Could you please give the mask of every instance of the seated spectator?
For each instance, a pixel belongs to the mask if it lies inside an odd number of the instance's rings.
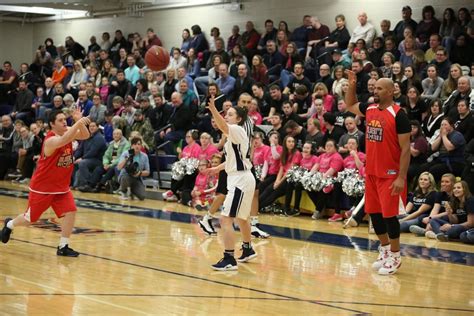
[[[16,96],[15,103],[13,108],[13,112],[11,114],[12,118],[23,121],[27,124],[33,122],[35,114],[32,105],[33,100],[34,96],[32,91],[28,89],[26,80],[20,80],[18,87],[18,92]]]
[[[3,180],[8,170],[12,165],[12,161],[13,153],[12,148],[13,142],[14,126],[11,117],[8,115],[4,115],[1,117],[0,140],[0,180]]]
[[[331,76],[330,68],[329,65],[325,64],[322,64],[319,69],[319,79],[316,80],[316,83],[323,83],[327,88],[328,89],[332,88],[334,80]]]
[[[294,75],[292,75],[288,72],[282,71],[281,76],[281,83],[284,88],[283,93],[288,94],[291,101],[294,99],[294,95],[296,88],[300,85],[305,85],[308,91],[312,90],[311,89],[311,83],[308,78],[305,77],[304,72],[304,67],[302,63],[296,63],[294,66]]]
[[[445,8],[443,15],[443,19],[440,26],[439,33],[442,39],[442,46],[446,48],[449,53],[454,45],[455,37],[461,32],[461,28],[458,23],[453,8]]]
[[[335,144],[337,144],[342,136],[344,135],[345,131],[342,127],[336,125],[336,118],[335,114],[330,112],[326,112],[323,116],[326,129],[323,141],[324,147],[328,140],[334,140]],[[320,148],[319,147],[318,152],[324,152],[324,148]]]
[[[455,44],[450,52],[450,59],[452,63],[457,63],[461,65],[471,65],[474,61],[474,49],[472,43],[472,35],[470,38],[466,33],[462,33],[456,36]],[[470,22],[473,26],[471,31],[474,32],[474,22]]]
[[[131,90],[132,86],[130,81],[125,78],[125,74],[122,69],[117,71],[116,79],[111,81],[110,88],[109,100],[112,98],[116,96],[120,96],[124,99],[126,99],[131,92]]]
[[[458,114],[454,125],[456,131],[460,132],[464,137],[467,145],[470,141],[474,136],[474,120],[473,111],[470,110],[466,100],[460,100],[457,106],[457,110]]]
[[[330,32],[328,26],[322,24],[318,18],[313,16],[311,19],[311,27],[308,31],[308,35],[307,39],[308,39],[306,50],[306,60],[311,57],[315,59],[322,53],[319,48],[324,46],[324,41],[328,39]]]
[[[326,86],[331,89],[330,93],[335,97],[341,97],[342,93],[342,83],[346,80],[344,72],[344,67],[339,65],[335,67],[333,72],[334,80],[332,86],[333,87]]]
[[[356,120],[353,116],[347,116],[344,121],[344,127],[347,132],[342,135],[339,140],[338,145],[338,151],[342,157],[346,157],[350,154],[350,150],[348,145],[348,141],[352,138],[355,138],[357,141],[357,147],[364,151],[364,145],[365,137],[364,133],[357,129]]]
[[[474,198],[471,194],[468,185],[465,181],[459,181],[454,184],[453,192],[453,196],[450,201],[446,205],[446,215],[439,218],[434,218],[429,221],[431,230],[427,230],[426,235],[427,238],[436,239],[440,241],[458,240],[461,234],[469,229],[474,227]]]
[[[429,47],[426,51],[424,55],[425,57],[425,61],[429,63],[433,61],[435,59],[436,55],[437,49],[441,47],[441,41],[442,39],[440,35],[436,33],[437,34],[431,34],[429,38]]]
[[[313,102],[311,110],[310,108],[311,114],[312,112],[311,117],[319,122],[321,127],[321,132],[324,134],[326,131],[326,125],[324,120],[324,116],[325,112],[323,104],[323,100],[320,98],[313,97]]]
[[[191,192],[192,200],[188,202],[189,206],[195,207],[198,211],[205,210],[207,205],[209,204],[209,195],[213,193],[217,187],[217,178],[209,176],[206,172],[206,170],[209,166],[209,161],[205,159],[200,159],[198,167],[198,173],[196,177],[194,186]]]
[[[440,22],[435,17],[435,11],[432,5],[428,5],[423,7],[422,14],[422,20],[418,24],[416,31],[416,37],[419,39],[420,43],[425,44],[428,40],[431,34],[439,34]]]
[[[192,191],[197,173],[190,175],[185,175],[182,180],[178,180],[172,179],[171,184],[171,189],[162,194],[165,201],[171,202],[175,202],[179,200],[179,197],[181,197],[181,203],[186,206],[191,200],[191,191]],[[199,138],[199,132],[196,130],[190,130],[186,132],[185,142],[186,140],[186,145],[182,150],[179,146],[177,149],[178,159],[188,158],[192,158],[199,159],[201,152],[201,146],[196,142]],[[177,193],[181,190],[181,194]]]
[[[306,132],[307,130],[306,136],[305,143],[311,143],[312,147],[312,153],[315,153],[317,148],[322,147],[322,143],[324,135],[321,131],[321,128],[319,120],[311,118],[310,117],[307,121],[307,127]]]
[[[224,63],[219,66],[219,77],[216,82],[221,92],[228,98],[232,96],[235,84],[235,79],[229,75],[228,70],[228,65]]]
[[[384,46],[385,52],[389,52],[393,55],[395,56],[395,60],[398,60],[400,56],[400,52],[397,48],[395,39],[391,37],[387,37],[385,40]]]
[[[193,90],[189,87],[188,83],[185,79],[181,79],[179,82],[179,93],[181,94],[183,105],[187,106],[188,108],[191,113],[190,113],[193,118],[195,117],[198,111],[199,100],[197,96]]]
[[[330,200],[335,209],[335,214],[328,220],[332,222],[342,221],[343,217],[340,214],[339,203],[338,199],[340,198],[341,188],[339,185],[331,185],[318,192],[312,191],[308,193],[316,208],[312,217],[314,219],[319,219],[322,213],[325,209]],[[336,141],[330,138],[325,144],[324,153],[320,155],[317,163],[312,167],[311,172],[318,172],[322,173],[324,177],[328,178],[337,176],[337,173],[343,169],[343,160],[338,152]]]
[[[199,140],[200,140],[200,150],[199,158],[200,160],[204,159],[210,161],[211,161],[213,156],[219,152],[218,148],[212,143],[212,139],[210,134],[203,132],[200,136]]]
[[[105,118],[105,113],[107,109],[105,105],[102,104],[102,100],[99,94],[94,94],[92,101],[93,105],[90,110],[89,115],[90,119],[100,125],[104,124]]]
[[[400,59],[399,59],[403,66],[404,67],[412,65],[414,63],[413,59],[414,55],[414,53],[418,48],[415,44],[416,42],[414,37],[410,36],[411,37],[407,37],[404,41],[404,47],[403,51],[400,56]]]
[[[408,100],[406,95],[402,94],[401,85],[402,84],[398,81],[397,81],[395,82],[394,83],[394,88],[393,93],[394,93],[393,97],[394,103],[406,109],[408,106]]]
[[[265,162],[265,159],[268,154],[270,150],[270,146],[265,144],[264,143],[264,136],[262,132],[254,132],[253,139],[252,137],[253,146],[253,150],[252,163],[254,167],[260,166],[262,169]],[[258,182],[261,179],[257,179]]]
[[[397,23],[394,30],[394,35],[397,40],[400,41],[403,39],[403,33],[404,29],[408,26],[411,27],[412,30],[416,30],[417,26],[417,23],[411,18],[412,14],[412,10],[410,6],[404,6],[402,9],[402,20]]]
[[[175,47],[175,48],[172,49],[172,54],[169,65],[168,65],[167,69],[168,69],[172,68],[176,70],[181,67],[187,67],[187,61],[185,57],[181,55],[181,51],[180,49]]]
[[[212,63],[213,67],[209,69],[207,76],[198,76],[194,82],[196,86],[197,92],[200,94],[205,94],[205,92],[209,83],[216,82],[219,76],[219,67],[221,63],[222,65],[222,57],[219,55],[215,55],[212,59]]]
[[[303,52],[305,49],[307,45],[308,39],[308,32],[311,27],[311,16],[307,15],[306,14],[303,18],[303,24],[293,30],[290,40],[296,44],[298,52]]]
[[[291,136],[293,137],[296,144],[296,149],[301,150],[306,140],[307,131],[304,127],[300,125],[296,122],[292,120],[290,120],[285,123],[284,128],[286,135]]]
[[[22,135],[23,141],[23,148],[26,149],[26,152],[22,151],[23,160],[23,165],[21,169],[21,178],[17,179],[19,183],[26,184],[28,183],[32,176],[36,163],[40,157],[42,145],[45,136],[42,130],[36,123],[32,123],[30,127],[30,136]],[[22,128],[22,133],[26,133],[26,127]],[[27,138],[31,136],[31,140]],[[29,145],[30,140],[32,145]]]
[[[296,183],[288,182],[285,197],[284,212],[286,216],[295,216],[299,215],[300,211],[300,205],[303,189],[302,183]],[[319,161],[318,157],[312,155],[312,144],[308,142],[305,142],[302,148],[302,153],[301,160],[299,165],[302,169],[307,170],[311,170],[314,165]],[[294,206],[293,208],[290,208],[293,192],[295,193]]]
[[[252,65],[251,76],[253,80],[257,83],[261,83],[265,85],[268,84],[269,80],[267,72],[267,68],[263,62],[263,58],[259,55],[254,55],[252,59]]]
[[[282,124],[282,118],[280,115],[276,114],[276,115],[271,116],[269,120],[272,127],[271,131],[277,132],[279,134],[279,138],[282,139],[284,138],[286,132],[285,131]]]
[[[107,147],[102,159],[102,166],[94,169],[93,176],[94,180],[90,182],[97,183],[97,185],[93,188],[87,187],[82,190],[90,188],[90,192],[94,192],[96,193],[101,192],[104,188],[109,194],[117,187],[115,177],[118,177],[120,171],[116,168],[122,154],[130,148],[130,144],[126,138],[123,135],[121,129],[115,129],[113,132],[113,139]]]
[[[145,186],[143,182],[143,177],[146,177],[150,175],[150,168],[148,156],[142,152],[142,145],[141,138],[137,137],[131,138],[131,149],[133,149],[133,154],[128,151],[124,151],[120,157],[117,169],[120,170],[119,178],[120,186],[120,198],[125,200],[131,197],[135,196],[140,200],[145,200]]]
[[[432,175],[428,172],[423,172],[418,178],[418,183],[413,195],[410,196],[406,208],[406,214],[399,217],[400,225],[400,232],[409,232],[410,226],[415,225],[420,226],[424,218],[428,217],[434,206],[435,205],[437,193],[436,188],[436,183]]]
[[[394,61],[395,63],[395,58],[393,54],[389,52],[385,52],[382,57],[383,64],[379,69],[382,74],[383,77],[386,78],[392,78],[392,68]]]
[[[143,145],[149,148],[154,148],[154,131],[148,118],[146,118],[141,109],[137,109],[134,113],[134,121],[132,125],[131,126],[131,132],[135,131],[142,135],[143,140],[144,144]]]
[[[304,122],[304,118],[299,116],[296,112],[296,110],[294,106],[288,101],[287,101],[283,103],[282,108],[283,114],[281,115],[282,125],[286,125],[287,122],[292,121],[303,124],[302,123]]]
[[[200,74],[200,64],[195,52],[196,51],[192,48],[187,51],[186,57],[187,56],[186,60],[186,64],[187,72],[192,79],[193,79],[197,78]]]
[[[164,92],[164,96],[165,100],[171,100],[171,96],[173,92],[177,91],[175,87],[178,82],[176,78],[176,71],[173,69],[168,69],[166,73],[166,78],[167,78],[163,88]],[[195,81],[197,87],[199,92],[198,84],[198,80]]]
[[[63,61],[59,58],[58,57],[55,61],[55,68],[52,75],[53,86],[57,84],[58,83],[62,83],[67,73],[67,71],[63,64]]]
[[[434,205],[428,217],[423,218],[417,225],[411,225],[409,228],[410,232],[411,232],[418,236],[425,236],[427,230],[431,230],[430,223],[429,225],[431,219],[440,218],[444,217],[446,215],[446,211],[445,207],[451,199],[456,178],[453,174],[448,173],[441,176],[440,186],[440,190],[437,194],[434,203]]]
[[[248,117],[250,117],[255,126],[256,125],[261,125],[263,121],[262,115],[260,113],[259,106],[258,108],[258,103],[257,99],[253,98],[252,99],[248,113]]]
[[[305,119],[309,117],[311,113],[309,113],[312,103],[312,97],[309,92],[309,91],[305,85],[300,85],[295,89],[295,93],[289,96],[294,98],[290,99],[291,100],[294,112],[301,118],[304,120]]]
[[[235,45],[239,43],[240,39],[240,29],[238,25],[234,25],[232,28],[231,35],[228,39],[227,46],[227,50],[228,52],[232,51]]]
[[[274,81],[279,78],[285,57],[277,50],[276,43],[274,39],[266,41],[266,52],[262,57],[265,64],[268,70],[267,74],[268,74],[270,81]]]
[[[345,70],[351,68],[351,62],[350,58],[345,56],[339,48],[335,48],[331,53],[330,60],[332,64],[333,69],[338,66],[342,66]]]
[[[357,78],[357,80],[356,93],[359,100],[367,99],[368,90],[367,85],[368,80],[370,79],[369,75],[365,72],[363,70],[363,63],[360,59],[352,62],[352,71],[356,74]]]
[[[214,56],[218,55],[221,57],[222,63],[224,63],[228,65],[230,64],[230,58],[229,54],[225,51],[225,47],[224,40],[220,37],[217,36],[215,39],[215,45],[214,50],[212,49],[210,50],[211,52],[206,65],[206,69],[209,69],[213,67],[212,62],[211,62]],[[210,40],[210,44],[211,46],[211,42]]]
[[[270,147],[266,152],[263,158],[263,162],[262,173],[259,179],[259,184],[258,189],[260,194],[267,188],[272,186],[275,181],[277,176],[280,169],[281,161],[281,156],[283,148],[280,144],[279,146],[280,134],[275,131],[271,131],[268,135]],[[265,207],[259,206],[261,212],[265,212]]]
[[[336,27],[330,34],[328,38],[324,42],[324,48],[320,49],[320,54],[326,52],[328,53],[324,61],[325,63],[330,65],[332,60],[331,59],[331,53],[336,50],[341,51],[348,47],[350,36],[345,24],[345,19],[344,15],[340,14],[335,16]],[[348,65],[345,67],[347,68],[350,66]],[[342,54],[339,55],[342,56]]]
[[[252,93],[253,97],[257,100],[260,113],[263,117],[267,117],[271,111],[271,99],[269,94],[265,90],[265,85],[261,83],[257,82],[255,82],[252,86]]]
[[[106,149],[105,139],[101,133],[96,122],[91,122],[89,129],[91,135],[90,138],[82,142],[74,153],[74,157],[75,159],[74,164],[76,164],[78,168],[75,176],[74,187],[75,187],[82,191],[88,192],[98,184],[92,182],[94,170],[97,168],[102,168],[102,158]]]
[[[376,69],[382,66],[382,57],[385,52],[383,45],[383,38],[379,37],[376,37],[373,42],[373,47],[368,49],[369,57],[369,59]]]
[[[367,45],[367,46],[371,46],[373,40],[375,36],[375,29],[372,24],[368,23],[368,21],[367,14],[364,12],[360,12],[358,16],[358,20],[360,24],[355,27],[352,33],[350,38],[349,43],[356,43],[358,39],[363,39]]]
[[[159,144],[170,141],[171,143],[178,142],[184,139],[185,131],[191,126],[193,117],[190,109],[188,106],[184,105],[181,94],[174,92],[171,98],[171,102],[173,107],[168,123],[172,126],[165,130],[160,132],[159,137]],[[169,144],[164,147],[166,154],[172,154],[173,150],[171,144]]]
[[[464,158],[464,152],[466,143],[463,135],[454,129],[454,121],[450,118],[444,118],[441,123],[440,134],[431,145],[431,150],[434,152],[439,151],[439,156],[426,164],[421,166],[421,171],[429,171],[437,181],[441,178],[441,175],[448,172],[452,173],[456,176],[460,176],[464,168],[465,163]]]
[[[436,65],[439,76],[444,80],[447,79],[450,71],[451,63],[448,58],[448,53],[445,48],[441,47],[439,47],[436,51],[436,55],[434,60],[431,61],[430,65]]]
[[[421,97],[427,104],[432,100],[439,98],[442,88],[444,81],[438,74],[438,68],[434,65],[428,65],[427,71],[428,77],[423,80],[422,83],[423,91]]]
[[[421,99],[418,90],[414,87],[409,88],[407,93],[407,97],[405,97],[405,103],[401,102],[399,105],[403,107],[407,113],[409,120],[416,120],[421,123],[426,115],[427,107],[427,103]]]
[[[410,148],[411,158],[409,167],[407,175],[407,182],[409,183],[420,173],[420,169],[422,165],[426,163],[428,155],[429,149],[429,145],[422,131],[419,121],[415,120],[411,120]]]
[[[463,76],[458,79],[457,89],[451,93],[447,100],[443,103],[443,110],[444,114],[454,119],[457,114],[457,106],[458,102],[462,99],[466,100],[472,110],[474,107],[474,93],[472,92],[470,80],[468,76]]]
[[[404,78],[401,83],[402,93],[407,94],[409,88],[414,87],[417,89],[418,93],[419,93],[423,90],[421,80],[420,80],[418,75],[413,66],[406,66],[404,70]]]
[[[257,53],[257,49],[258,43],[260,39],[260,34],[255,30],[254,25],[252,21],[247,21],[245,27],[246,30],[242,35],[240,39],[240,44],[241,44],[245,54],[249,60]]]
[[[435,132],[439,130],[443,116],[441,109],[442,103],[440,99],[435,99],[430,102],[430,106],[428,110],[428,113],[423,120],[422,127],[423,133],[428,139],[434,136]]]
[[[238,77],[236,78],[232,95],[230,98],[232,102],[236,102],[241,94],[244,93],[252,94],[252,87],[255,82],[252,78],[248,76],[248,70],[247,66],[243,63],[242,63],[238,65]]]
[[[288,187],[288,183],[286,179],[286,175],[287,171],[295,165],[299,165],[301,158],[301,153],[297,149],[295,140],[292,136],[288,135],[283,141],[283,148],[280,159],[280,167],[277,175],[275,180],[273,184],[269,184],[265,187],[262,186],[263,191],[260,192],[259,199],[259,207],[263,209],[267,208],[276,201],[275,200],[282,196],[284,196]]]
[[[462,76],[462,69],[460,65],[458,64],[452,64],[450,70],[448,77],[444,82],[441,93],[440,97],[443,102],[447,100],[447,99],[457,87],[457,83],[458,79]]]

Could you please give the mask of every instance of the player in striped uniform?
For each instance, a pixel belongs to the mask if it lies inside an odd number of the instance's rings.
[[[209,172],[219,172],[218,186],[216,190],[217,194],[208,212],[199,222],[201,229],[206,233],[210,235],[215,235],[217,234],[212,224],[212,220],[214,215],[222,204],[227,193],[227,175],[223,169],[224,163],[218,168],[208,168]],[[258,201],[259,192],[256,189],[252,203],[251,218],[250,216],[251,224],[251,232],[254,237],[261,238],[267,238],[271,235],[260,229],[258,219],[258,212],[259,208]],[[242,93],[239,97],[237,106],[246,108],[248,110],[252,100],[252,97],[246,93]],[[246,132],[250,141],[253,134],[254,124],[250,117],[248,117],[242,126]]]
[[[234,219],[238,224],[242,237],[243,242],[241,255],[237,260],[240,262],[247,262],[257,256],[251,245],[251,232],[249,220],[255,188],[255,179],[251,171],[252,165],[250,161],[250,139],[244,127],[247,119],[247,109],[242,107],[229,108],[224,120],[216,108],[214,102],[214,98],[212,98],[209,103],[208,107],[218,127],[227,138],[224,147],[226,157],[225,166],[225,171],[227,174],[227,187],[228,191],[224,201],[224,208],[221,214],[220,222],[224,238],[224,243],[225,249],[223,258],[217,263],[211,266],[213,269],[222,271],[237,270],[237,262],[234,256],[235,237],[234,232],[233,225]]]

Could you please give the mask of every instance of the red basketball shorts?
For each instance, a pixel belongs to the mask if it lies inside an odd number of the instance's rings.
[[[399,215],[401,209],[403,210],[406,204],[407,186],[406,181],[403,192],[392,196],[390,187],[395,179],[396,178],[382,178],[371,175],[366,175],[365,200],[365,210],[367,214],[376,213],[381,213],[385,219],[387,218]]]
[[[32,223],[37,221],[44,212],[50,207],[52,208],[55,213],[58,217],[63,217],[66,213],[70,212],[74,212],[77,210],[74,199],[73,194],[69,192],[62,194],[41,194],[29,191],[29,194],[27,211],[25,212],[24,216],[26,220]]]

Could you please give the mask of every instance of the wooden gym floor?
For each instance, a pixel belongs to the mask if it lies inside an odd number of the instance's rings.
[[[57,221],[49,210],[34,227],[16,229],[7,245],[0,244],[0,315],[205,315],[209,314],[314,315],[473,315],[474,311],[474,247],[457,243],[442,243],[406,234],[402,235],[403,266],[397,275],[384,277],[371,271],[370,266],[376,255],[375,235],[368,235],[366,226],[344,230],[341,223],[329,223],[325,220],[313,221],[307,216],[289,218],[264,215],[260,217],[263,228],[273,235],[270,239],[252,241],[259,257],[252,262],[239,265],[239,272],[213,272],[209,266],[221,258],[222,242],[220,237],[206,237],[195,223],[204,214],[176,204],[157,201],[121,201],[115,196],[103,194],[84,194],[74,192],[79,207],[77,216],[75,233],[70,246],[82,253],[79,258],[60,258],[54,253],[59,238]],[[27,203],[27,187],[0,182],[0,218],[12,217],[24,211]]]

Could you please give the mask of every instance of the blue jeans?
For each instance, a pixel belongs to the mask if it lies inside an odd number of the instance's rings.
[[[286,87],[287,87],[290,81],[293,77],[293,75],[288,70],[284,69],[281,71],[280,78],[280,85],[282,89],[282,90]]]
[[[405,221],[400,223],[400,231],[403,232],[409,232],[409,227],[413,225],[416,225],[422,227],[425,225],[422,223],[422,219],[428,216],[428,214],[423,214],[413,219]]]
[[[461,234],[462,233],[468,230],[467,229],[467,228],[461,225],[457,224],[452,224],[451,228],[446,232],[444,232],[450,240],[451,239],[459,239]],[[430,224],[434,233],[438,234],[439,233],[444,233],[439,228],[445,224],[450,224],[448,217],[449,216],[443,216],[445,217],[431,219]]]

